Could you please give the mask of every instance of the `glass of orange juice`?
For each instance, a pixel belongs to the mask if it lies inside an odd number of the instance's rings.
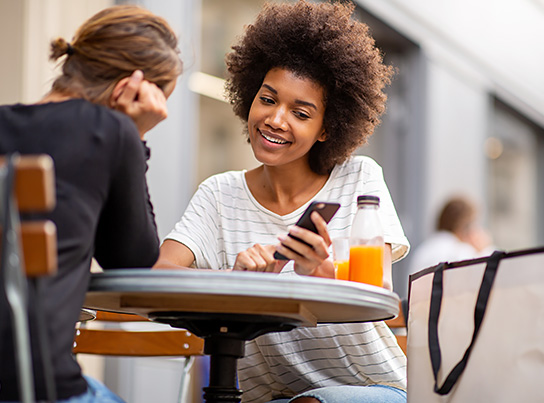
[[[373,285],[383,287],[383,265],[384,249],[383,245],[355,244],[350,245],[349,262],[349,280]]]
[[[341,237],[332,239],[333,251],[333,259],[335,270],[335,278],[342,280],[349,280],[349,268],[350,246],[348,237]]]

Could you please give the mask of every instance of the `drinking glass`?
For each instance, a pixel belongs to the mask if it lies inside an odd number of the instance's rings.
[[[341,237],[332,239],[333,251],[333,260],[335,268],[335,278],[342,280],[349,280],[349,265],[350,245],[348,237]]]

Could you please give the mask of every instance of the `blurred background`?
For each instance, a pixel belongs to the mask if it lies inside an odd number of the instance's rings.
[[[433,232],[437,214],[446,200],[455,195],[468,196],[479,205],[481,224],[488,229],[497,248],[509,250],[544,245],[544,215],[542,210],[544,190],[544,0],[357,0],[357,17],[368,24],[388,63],[397,68],[397,75],[388,90],[388,109],[381,125],[360,153],[372,156],[382,167],[405,232],[414,248]],[[128,1],[98,0],[0,0],[0,103],[34,102],[47,92],[55,73],[55,66],[48,62],[49,41],[58,35],[69,39],[84,20],[102,8],[117,3],[140,4],[165,17],[179,34],[185,70],[169,103],[170,117],[147,135],[152,153],[148,177],[161,238],[166,235],[181,216],[191,196],[200,182],[211,174],[234,169],[250,169],[257,165],[242,133],[242,125],[222,98],[222,80],[225,72],[224,57],[234,40],[253,19],[265,1],[259,0],[150,0]],[[130,402],[149,401],[143,385],[141,392],[135,379],[145,374],[144,384],[155,383],[153,398],[160,401],[172,401],[156,393],[176,393],[176,363],[154,361],[141,371],[135,364],[106,363],[107,379]],[[406,296],[408,258],[394,265],[394,288],[402,297]],[[200,401],[200,394],[196,391],[194,401]]]

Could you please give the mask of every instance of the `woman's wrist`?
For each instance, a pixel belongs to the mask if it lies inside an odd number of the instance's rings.
[[[326,259],[309,274],[308,275],[316,277],[326,278],[333,279],[335,278],[334,264],[333,264],[332,260],[328,259]]]

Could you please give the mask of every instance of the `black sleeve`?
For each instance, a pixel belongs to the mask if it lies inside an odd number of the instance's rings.
[[[95,241],[95,251],[94,256],[102,268],[133,268],[150,267],[158,260],[159,242],[153,209],[150,199],[146,180],[147,160],[149,156],[149,149],[140,139],[137,131],[131,121],[129,125],[122,122],[121,128],[123,132],[120,138],[119,147],[116,157],[116,168],[113,172],[107,201],[100,215]]]

